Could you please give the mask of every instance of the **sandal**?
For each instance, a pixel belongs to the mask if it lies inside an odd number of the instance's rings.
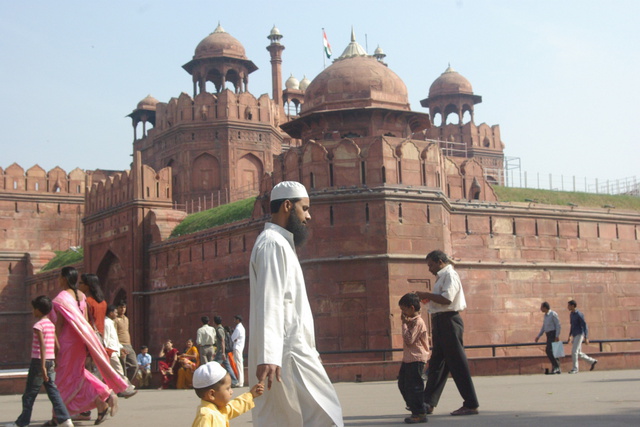
[[[94,425],[98,425],[105,421],[107,413],[109,409],[109,407],[107,407],[104,411],[100,412],[99,411],[95,422]]]
[[[450,413],[453,417],[454,416],[475,415],[479,413],[478,409],[476,408],[469,408],[462,406],[457,410]]]

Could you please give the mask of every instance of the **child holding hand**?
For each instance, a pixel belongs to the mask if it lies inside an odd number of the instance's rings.
[[[231,382],[231,378],[226,369],[217,362],[213,361],[200,366],[193,374],[193,386],[197,395],[201,400],[192,427],[229,427],[229,420],[249,411],[255,406],[253,399],[263,394],[264,386],[261,382],[253,386],[250,391],[232,400],[233,392]]]

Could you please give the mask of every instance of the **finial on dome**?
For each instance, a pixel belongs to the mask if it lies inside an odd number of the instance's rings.
[[[219,20],[216,28],[213,33],[227,33],[221,25]]]
[[[335,60],[338,60],[358,56],[370,56],[366,52],[364,48],[356,42],[354,29],[352,25],[351,34],[351,41],[345,49],[340,57]]]

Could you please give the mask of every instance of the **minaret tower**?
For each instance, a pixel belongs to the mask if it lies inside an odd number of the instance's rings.
[[[274,103],[283,108],[282,93],[282,71],[281,67],[282,61],[282,52],[285,48],[284,45],[280,44],[280,39],[283,37],[278,28],[274,25],[267,37],[271,42],[266,48],[270,53],[272,69],[272,84],[273,92],[272,96]]]

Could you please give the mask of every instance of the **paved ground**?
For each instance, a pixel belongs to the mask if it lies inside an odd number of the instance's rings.
[[[576,375],[552,375],[474,377],[480,403],[480,416],[453,417],[448,414],[462,405],[454,383],[450,379],[439,405],[429,419],[429,425],[456,426],[531,426],[535,425],[592,426],[619,426],[640,425],[640,370],[612,371],[597,371],[591,372],[582,372]],[[120,411],[113,419],[106,421],[103,426],[191,426],[198,400],[192,390],[141,390],[138,395],[126,401],[121,398]],[[345,426],[404,426],[403,419],[407,415],[395,382],[370,382],[366,383],[337,383],[336,388],[343,406]],[[21,395],[0,396],[0,425],[15,420],[21,409]],[[51,406],[45,394],[41,394],[36,402],[32,425],[39,425],[48,419]],[[232,427],[251,426],[251,414],[245,414],[231,421]],[[86,420],[75,424],[79,426],[94,425]],[[247,388],[235,392],[243,392]]]

